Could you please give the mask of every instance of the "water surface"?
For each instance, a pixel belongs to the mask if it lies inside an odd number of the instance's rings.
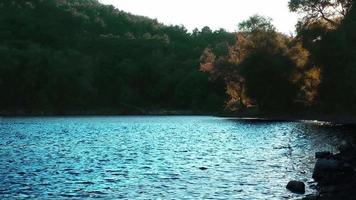
[[[311,172],[315,161],[313,157],[315,151],[327,150],[336,151],[336,143],[348,136],[345,129],[327,125],[304,122],[258,122],[205,116],[147,117],[133,116],[129,117],[73,117],[21,118],[2,118],[0,122],[0,199],[80,199],[84,198],[123,199],[289,199],[300,197],[287,191],[285,187],[289,180],[295,179],[311,183]],[[200,170],[203,166],[207,170]],[[308,188],[308,193],[313,191]]]

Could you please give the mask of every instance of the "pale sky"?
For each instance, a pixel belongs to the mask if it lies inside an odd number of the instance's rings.
[[[238,23],[255,14],[271,17],[278,30],[287,34],[294,32],[298,17],[296,13],[290,13],[288,7],[288,0],[98,0],[105,4],[111,4],[119,9],[133,14],[145,16],[158,20],[158,21],[168,25],[183,25],[190,31],[197,27],[200,29],[205,26],[209,26],[211,29],[216,30],[220,28],[223,28],[229,31],[236,31]]]

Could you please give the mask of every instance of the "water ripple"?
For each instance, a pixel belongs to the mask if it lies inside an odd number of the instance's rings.
[[[310,179],[314,152],[324,150],[334,151],[336,144],[347,136],[347,131],[341,128],[320,124],[313,124],[305,122],[258,122],[212,117],[192,117],[188,116],[172,117],[131,117],[60,117],[38,118],[3,118],[0,124],[0,199],[117,199],[121,198],[128,199],[292,199],[300,197],[285,190],[286,183],[293,178],[313,184]]]

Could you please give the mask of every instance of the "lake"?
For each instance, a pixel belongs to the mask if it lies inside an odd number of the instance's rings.
[[[269,122],[205,116],[109,116],[105,117],[48,117],[2,118],[0,124],[0,199],[86,199],[91,198],[114,199],[264,199],[294,199],[302,196],[289,192],[285,187],[289,180],[295,179],[306,182],[307,186],[312,184],[311,174],[315,162],[313,154],[317,151],[336,151],[337,143],[349,136],[349,131],[343,127],[315,122]],[[307,193],[314,192],[308,186]]]

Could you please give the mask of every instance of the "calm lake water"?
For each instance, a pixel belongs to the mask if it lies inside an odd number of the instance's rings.
[[[307,182],[311,181],[311,172],[315,161],[313,157],[315,151],[328,150],[335,151],[338,142],[348,136],[348,129],[318,123],[298,122],[257,122],[205,116],[147,117],[132,116],[130,117],[64,117],[32,118],[1,118],[0,123],[0,199],[80,199],[84,198],[123,199],[268,199],[290,199],[301,197],[287,191],[285,187],[289,180],[295,179]],[[201,166],[208,169],[200,170]],[[308,188],[308,193],[313,191]]]

